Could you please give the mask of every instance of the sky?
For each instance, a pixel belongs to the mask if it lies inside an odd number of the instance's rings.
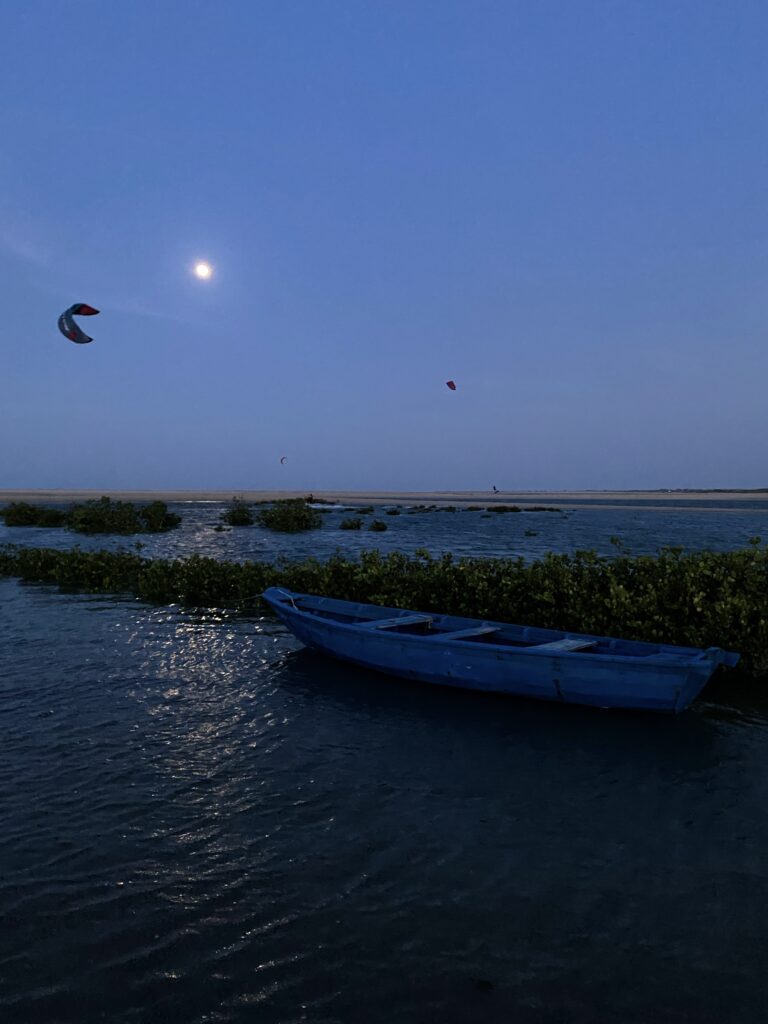
[[[244,0],[105,3],[101,0],[26,0],[4,7],[4,56],[0,72],[0,295],[0,488],[251,489],[544,489],[768,486],[768,61],[768,6],[761,0]],[[102,310],[81,323],[94,343],[75,346],[56,330],[57,315],[76,301]],[[190,271],[197,259],[210,260],[214,276],[201,282]]]

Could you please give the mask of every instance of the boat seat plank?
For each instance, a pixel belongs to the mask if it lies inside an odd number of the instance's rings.
[[[580,650],[595,646],[597,642],[596,640],[581,638],[563,638],[559,640],[541,644],[532,645],[531,649],[538,651],[562,651],[567,652]]]
[[[394,628],[400,626],[431,623],[433,619],[432,615],[418,614],[405,615],[386,619],[377,619],[356,623],[354,624],[369,629],[379,629]]]
[[[500,626],[481,625],[476,627],[444,632],[437,632],[430,635],[429,639],[436,641],[451,640],[456,640],[500,632]]]

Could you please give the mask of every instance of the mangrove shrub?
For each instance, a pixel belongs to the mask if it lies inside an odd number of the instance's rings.
[[[7,526],[29,526],[66,527],[77,532],[89,534],[124,534],[164,532],[180,525],[181,517],[168,511],[165,502],[155,501],[139,508],[128,502],[114,501],[107,496],[72,505],[68,511],[37,506],[22,502],[9,504],[2,512]]]
[[[87,534],[125,534],[164,532],[180,525],[181,517],[168,511],[166,503],[158,500],[142,507],[104,496],[99,499],[95,499],[73,505],[68,514],[67,525],[76,532]]]
[[[348,517],[341,521],[339,528],[343,530],[360,530],[362,526],[362,519],[358,518]]]
[[[277,501],[269,508],[262,509],[258,514],[258,523],[264,527],[278,532],[301,532],[320,527],[322,519],[318,511],[312,508],[304,498],[295,499],[285,499]]]
[[[243,500],[238,498],[233,498],[232,501],[222,514],[221,519],[230,526],[248,526],[254,524],[254,517],[252,506]]]
[[[7,526],[22,527],[61,527],[67,524],[67,513],[63,510],[21,502],[13,502],[0,511],[0,514],[4,519]]]

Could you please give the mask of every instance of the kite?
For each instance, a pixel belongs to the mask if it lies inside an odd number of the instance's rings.
[[[280,463],[281,465],[285,463],[286,459],[286,456],[282,456],[280,459]]]
[[[455,391],[456,389],[456,385],[454,381],[449,379],[446,383],[446,385],[450,390]]]
[[[71,341],[78,344],[85,344],[94,340],[84,332],[74,320],[73,317],[77,315],[95,315],[99,313],[98,309],[84,303],[75,303],[59,316],[58,321],[58,326],[61,333]]]

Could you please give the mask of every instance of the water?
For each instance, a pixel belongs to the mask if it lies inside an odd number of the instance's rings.
[[[610,537],[618,537],[634,554],[653,554],[664,544],[694,549],[727,550],[747,545],[750,537],[761,536],[768,542],[768,501],[745,502],[746,507],[723,509],[718,502],[701,502],[694,508],[653,510],[628,503],[624,507],[603,508],[598,500],[586,499],[582,507],[563,513],[487,513],[460,511],[389,515],[379,508],[375,515],[362,516],[362,531],[339,530],[342,519],[354,517],[354,513],[336,509],[324,514],[321,529],[294,535],[274,533],[256,526],[216,532],[224,505],[217,502],[178,503],[168,506],[183,517],[181,527],[166,534],[133,537],[77,535],[61,529],[9,528],[0,522],[0,541],[38,546],[126,549],[142,543],[142,553],[149,557],[182,557],[192,553],[222,559],[272,561],[280,555],[291,558],[328,557],[338,549],[352,556],[369,549],[412,552],[425,547],[435,555],[450,551],[458,555],[540,557],[548,551],[572,551],[590,548],[605,554],[616,554]],[[386,522],[387,532],[370,532],[368,528],[373,518]]]
[[[28,1024],[111,1022],[461,1022],[475,1020],[529,1024],[763,1022],[768,1008],[764,966],[768,933],[765,917],[768,700],[720,683],[681,718],[611,713],[418,687],[331,662],[303,650],[274,620],[146,605],[0,581],[0,822],[0,1020]],[[688,528],[668,513],[588,511],[571,517],[503,516],[488,522],[463,513],[395,518],[387,535],[340,535],[344,547],[407,537],[412,547],[449,543],[449,530],[474,532],[480,544],[517,545],[525,528],[582,531],[598,541],[608,529],[638,548],[650,543],[653,521],[696,546],[734,546],[765,527],[763,513],[682,513]],[[195,507],[182,531],[149,541],[162,554],[231,544],[230,557],[242,557],[261,544],[301,554],[307,541],[211,532],[211,511]],[[315,536],[331,546],[328,527]]]

